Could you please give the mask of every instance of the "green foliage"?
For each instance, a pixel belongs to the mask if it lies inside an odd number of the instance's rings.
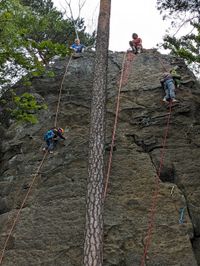
[[[170,15],[171,15],[177,12],[184,12],[188,11],[192,13],[194,12],[198,12],[199,8],[199,0],[157,0],[157,4],[158,10],[162,11],[161,12],[165,10],[168,10]]]
[[[13,95],[13,99],[14,107],[12,111],[11,112],[11,116],[15,118],[17,121],[24,122],[29,122],[34,124],[38,122],[38,121],[35,114],[36,112],[37,111],[43,109],[47,109],[47,106],[44,104],[41,105],[37,103],[37,102],[34,96],[28,93],[25,93],[20,96]]]
[[[193,0],[187,1],[189,0],[157,0],[157,8],[163,16],[163,20],[171,19],[171,24],[173,29],[176,29],[175,33],[172,35],[169,34],[165,36],[164,41],[163,47],[171,50],[172,54],[180,57],[185,59],[189,64],[194,64],[198,70],[200,67],[200,57],[199,53],[200,45],[200,11],[199,0]],[[180,31],[185,25],[189,28],[188,32],[184,31],[185,33],[178,37],[177,36]]]
[[[54,8],[52,0],[0,0],[0,86],[6,88],[2,85],[9,85],[22,77],[22,82],[27,88],[31,85],[30,81],[32,77],[37,77],[43,75],[50,77],[54,77],[54,73],[46,68],[55,55],[63,57],[70,53],[69,48],[74,41],[75,37],[74,21],[64,18],[62,13],[58,11]],[[44,105],[39,105],[31,94],[25,93],[25,94],[6,98],[6,103],[2,100],[0,108],[3,108],[4,116],[9,123],[10,116],[20,121],[24,121],[34,123],[38,120],[35,115],[36,111],[47,107]],[[91,36],[85,32],[84,20],[80,18],[75,22],[82,42],[86,45],[91,45],[94,41],[95,37],[95,33]]]
[[[12,90],[5,90],[2,97],[0,99],[0,110],[1,114],[0,119],[0,123],[2,123],[9,126],[11,120],[15,120],[21,123],[32,123],[34,124],[38,122],[37,117],[38,110],[39,111],[43,109],[47,109],[47,105],[45,104],[39,104],[33,95],[29,93],[24,93],[21,95],[16,95],[16,93]]]
[[[8,82],[18,76],[27,75],[29,77],[42,75],[45,71],[45,68],[55,55],[63,57],[70,53],[69,46],[73,43],[75,36],[74,22],[68,19],[64,19],[62,13],[55,9],[51,0],[1,0],[0,4],[0,79],[2,84]],[[81,39],[86,45],[90,44],[94,41],[95,35],[91,36],[85,33],[85,28],[83,19],[79,19],[77,23]]]
[[[25,6],[29,6],[33,9],[32,10],[38,11],[36,12],[39,13],[42,15],[49,13],[52,9],[53,8],[53,4],[52,0],[21,0],[21,3]]]

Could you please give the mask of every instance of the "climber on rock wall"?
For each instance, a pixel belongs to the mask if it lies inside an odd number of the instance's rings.
[[[163,101],[168,103],[171,99],[172,102],[177,102],[177,100],[175,98],[175,91],[176,85],[175,85],[177,81],[176,80],[181,78],[180,75],[171,73],[172,71],[168,72],[164,72],[166,73],[162,74],[162,78],[160,80],[161,85],[165,92],[165,97],[164,95]]]
[[[64,131],[63,128],[56,128],[54,127],[47,131],[44,135],[44,139],[46,142],[46,147],[42,149],[44,150],[42,151],[48,151],[49,153],[53,153],[53,149],[54,149],[56,145],[58,140],[61,139],[65,140],[66,139],[63,135]]]

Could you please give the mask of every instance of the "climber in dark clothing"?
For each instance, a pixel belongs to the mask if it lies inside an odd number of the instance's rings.
[[[164,73],[161,80],[160,81],[162,87],[165,91],[165,95],[163,99],[164,102],[167,102],[171,100],[173,102],[177,102],[177,100],[175,98],[175,81],[176,79],[180,79],[181,78],[177,73],[176,75],[169,73]]]
[[[59,138],[60,139],[66,140],[64,139],[66,139],[63,135],[64,131],[63,128],[55,128],[55,127],[47,131],[44,135],[44,139],[46,142],[46,147],[42,149],[44,150],[42,151],[47,151],[48,149],[49,153],[53,153],[53,149],[54,149]]]

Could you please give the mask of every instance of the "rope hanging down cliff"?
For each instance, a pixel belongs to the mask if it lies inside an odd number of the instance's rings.
[[[3,247],[0,258],[0,264],[1,266],[2,262],[7,245],[13,231],[16,225],[17,221],[18,220],[22,210],[30,193],[35,182],[38,175],[39,175],[39,171],[40,171],[45,160],[47,153],[47,151],[44,155],[42,160],[35,174],[34,175],[29,188],[26,194],[16,215],[14,219],[11,227],[9,231]]]
[[[160,179],[161,171],[163,167],[164,159],[164,153],[165,151],[167,138],[169,130],[170,121],[172,109],[172,101],[170,101],[169,106],[169,114],[168,114],[166,126],[163,139],[162,148],[160,157],[160,161],[159,168],[156,175],[155,180],[156,184],[155,185],[155,189],[153,194],[150,212],[150,216],[148,224],[148,228],[147,233],[144,239],[145,239],[144,251],[143,254],[141,262],[141,266],[143,266],[145,265],[145,261],[150,244],[152,238],[152,234],[155,222],[156,209],[158,201],[158,197],[160,189]]]
[[[43,165],[48,153],[48,151],[47,150],[44,154],[44,155],[41,162],[38,167],[37,170],[33,176],[33,177],[28,190],[26,194],[16,215],[14,218],[12,225],[9,231],[3,246],[2,251],[0,257],[0,264],[1,266],[4,256],[9,240],[14,229],[20,216],[22,210],[34,185],[36,180]],[[56,128],[58,118],[59,108],[61,100],[61,97],[63,85],[68,69],[69,65],[71,61],[72,56],[70,56],[70,58],[65,68],[65,70],[62,81],[60,87],[59,91],[58,100],[56,111],[55,120],[54,124]]]
[[[109,156],[107,170],[105,181],[104,193],[103,198],[105,200],[107,192],[109,179],[110,175],[112,162],[112,158],[115,140],[117,126],[119,113],[120,99],[120,95],[122,86],[126,84],[128,80],[128,77],[130,69],[131,62],[133,61],[134,55],[133,53],[127,52],[124,55],[123,60],[121,73],[118,90],[116,107],[114,124],[113,129],[112,138]]]
[[[156,183],[155,186],[155,190],[153,194],[150,212],[150,216],[149,220],[147,233],[144,239],[145,239],[144,251],[143,254],[141,262],[141,266],[143,266],[145,265],[145,261],[152,238],[152,234],[155,222],[156,209],[158,201],[158,197],[160,189],[160,179],[161,171],[163,167],[164,159],[164,155],[166,144],[168,134],[169,130],[170,121],[172,109],[172,100],[170,100],[169,105],[169,112],[168,114],[166,126],[163,139],[162,148],[160,158],[160,162],[158,171],[155,179]],[[167,69],[159,56],[158,55],[158,59],[163,69],[163,71],[167,71]]]
[[[54,127],[57,127],[57,123],[59,110],[61,99],[63,86],[67,73],[72,57],[72,55],[71,55],[67,64],[66,65],[65,70],[61,83],[59,91],[58,100],[56,111],[55,119],[54,123]]]

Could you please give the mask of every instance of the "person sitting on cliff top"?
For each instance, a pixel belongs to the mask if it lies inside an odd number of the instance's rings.
[[[42,149],[44,150],[42,151],[48,151],[49,153],[53,153],[53,149],[54,149],[56,145],[58,140],[61,139],[65,140],[66,139],[63,135],[64,131],[63,128],[58,128],[54,127],[47,131],[44,135],[44,139],[46,142],[46,147]]]
[[[73,52],[80,54],[78,53],[82,53],[85,47],[84,45],[80,43],[80,39],[75,39],[75,42],[69,47],[73,50],[75,51]]]
[[[177,102],[177,100],[175,98],[175,79],[179,79],[182,77],[176,73],[176,75],[169,73],[171,72],[167,72],[163,74],[161,79],[160,80],[161,85],[162,87],[165,91],[165,95],[163,99],[164,102],[170,102],[168,101]]]
[[[132,41],[129,41],[129,44],[134,54],[137,54],[142,52],[143,50],[142,43],[142,39],[138,37],[138,34],[134,33],[132,35],[133,40],[132,38]]]

